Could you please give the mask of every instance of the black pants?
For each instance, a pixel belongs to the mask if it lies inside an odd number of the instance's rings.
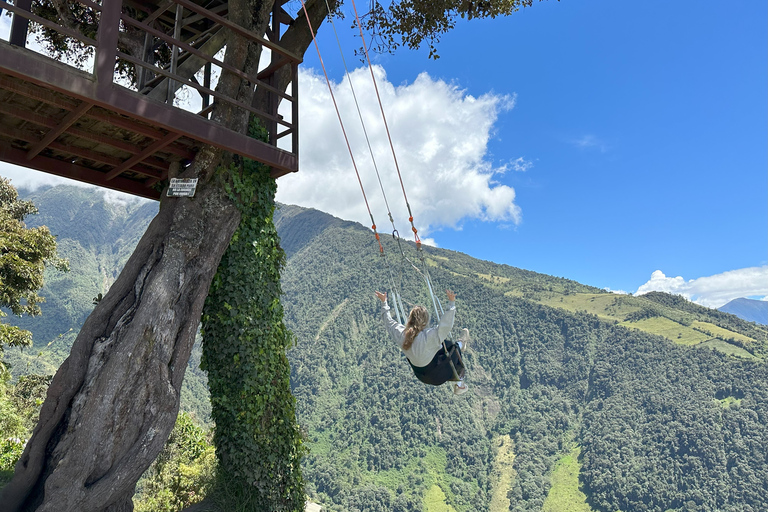
[[[416,377],[423,383],[437,386],[449,381],[456,381],[463,378],[465,373],[462,356],[459,346],[451,340],[446,340],[444,344],[448,352],[447,356],[443,347],[441,347],[428,365],[422,367],[418,367],[409,362],[413,370]],[[455,368],[457,374],[459,379],[455,376],[453,368]],[[453,367],[450,365],[453,361]]]

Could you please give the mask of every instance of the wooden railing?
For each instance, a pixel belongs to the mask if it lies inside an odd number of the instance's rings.
[[[227,20],[227,2],[208,2],[205,8],[191,0],[104,0],[100,1],[76,0],[99,23],[95,39],[61,23],[35,15],[33,0],[16,0],[15,4],[0,0],[0,15],[4,9],[14,14],[7,41],[12,45],[26,47],[31,22],[33,30],[48,29],[79,42],[95,56],[90,69],[81,70],[91,74],[100,91],[113,86],[125,87],[170,106],[194,112],[208,119],[216,103],[227,103],[259,117],[268,129],[271,145],[275,146],[290,134],[289,143],[279,145],[294,155],[298,155],[298,68],[301,58],[283,49],[279,45]],[[269,52],[271,58],[257,72],[250,74],[229,65],[216,56],[233,33],[260,45]],[[236,75],[266,93],[268,108],[263,110],[216,91],[215,78],[225,71]],[[286,65],[290,67],[292,80],[289,93],[274,87],[275,72]],[[286,120],[277,111],[282,102],[290,103],[290,119]],[[135,44],[129,49],[124,40],[129,37],[133,41],[142,41],[137,55]],[[187,97],[181,101],[178,96],[179,91],[186,89]],[[43,53],[34,43],[31,49]]]

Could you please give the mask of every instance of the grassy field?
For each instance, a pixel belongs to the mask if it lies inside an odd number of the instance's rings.
[[[509,435],[502,435],[497,438],[495,442],[495,449],[491,480],[492,490],[491,501],[489,506],[490,512],[507,512],[510,507],[510,501],[507,497],[507,493],[511,486],[515,473],[513,467],[514,458],[513,443]]]
[[[698,346],[717,350],[726,354],[744,359],[755,360],[759,360],[759,358],[742,348],[717,339],[712,339]]]
[[[619,324],[625,327],[637,329],[662,336],[678,344],[690,346],[705,342],[713,337],[700,332],[664,317],[655,317],[633,322],[623,322]]]
[[[742,399],[737,398],[730,396],[723,399],[716,400],[720,406],[725,409],[734,406],[740,406]]]
[[[446,496],[442,490],[438,485],[433,485],[426,493],[424,504],[425,506],[425,512],[456,512],[456,509],[446,503]]]
[[[641,309],[639,305],[632,304],[632,300],[626,297],[613,294],[602,294],[577,293],[569,295],[550,294],[546,297],[539,300],[540,304],[567,310],[573,312],[586,312],[597,316],[602,319],[610,321],[623,321],[627,315]]]
[[[701,332],[708,333],[711,337],[715,337],[726,340],[733,339],[748,343],[756,342],[755,340],[747,336],[728,330],[707,322],[693,321],[692,326],[695,329]]]
[[[542,512],[592,512],[591,508],[586,501],[586,496],[579,488],[579,479],[580,465],[578,459],[580,448],[576,446],[571,452],[558,461],[551,475],[551,488],[542,508]]]
[[[669,311],[662,313],[669,316],[654,316],[633,322],[626,321],[627,316],[642,310],[644,306],[642,298],[612,294],[577,293],[568,295],[550,293],[543,296],[536,301],[547,306],[563,309],[572,312],[586,312],[606,321],[615,322],[624,327],[639,330],[664,337],[675,343],[688,346],[699,346],[715,349],[726,354],[749,359],[755,358],[752,354],[738,346],[732,344],[727,340],[737,340],[748,344],[755,341],[751,338],[707,322],[686,318],[684,313]],[[507,295],[514,295],[511,291]]]

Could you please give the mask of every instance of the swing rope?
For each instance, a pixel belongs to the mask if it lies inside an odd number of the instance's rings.
[[[317,41],[304,0],[300,0],[306,19],[323,71],[329,91],[346,144],[364,200],[368,212],[372,223],[372,229],[375,235],[376,240],[379,246],[380,255],[384,256],[384,249],[377,231],[375,221],[369,205],[362,181],[359,172],[344,125],[332,88]],[[328,13],[330,16],[330,8],[328,8]]]
[[[363,33],[362,26],[354,0],[351,1],[355,14],[356,23],[359,30],[363,46],[364,53],[366,58],[376,94],[382,117],[392,153],[395,166],[401,186],[408,212],[412,230],[414,234],[416,244],[418,249],[421,250],[421,241],[414,223],[413,215],[411,209],[406,193],[395,150],[380,95],[367,48],[367,44]]]
[[[331,10],[328,0],[324,0],[329,14],[329,18],[339,50],[340,55],[344,68],[346,77],[349,85],[366,142],[375,172],[386,207],[388,217],[392,226],[393,238],[399,239],[399,232],[396,227],[394,220],[378,167],[375,156],[361,111],[355,90],[340,41],[333,18],[330,14]],[[385,263],[387,267],[389,283],[393,293],[393,304],[395,307],[395,312],[399,323],[404,323],[406,317],[402,299],[399,292],[399,288],[394,278],[389,260],[385,257]]]
[[[319,47],[314,30],[311,24],[304,0],[301,0],[302,6],[326,81],[332,100],[355,172],[371,221],[374,234],[379,247],[379,255],[384,258],[387,268],[390,287],[393,291],[393,302],[398,322],[403,323],[406,319],[403,303],[393,276],[391,267],[385,255],[383,246],[367,198],[361,178],[335,97]],[[388,215],[393,227],[393,238],[397,232],[384,190],[364,123],[343,54],[337,33],[330,12],[330,6],[326,0],[326,6],[342,57],[346,74],[348,78],[365,136],[373,162],[388,212]]]
[[[388,215],[393,227],[393,236],[397,241],[401,254],[425,280],[438,321],[444,313],[441,303],[434,293],[423,252],[419,235],[414,223],[414,219],[405,188],[383,106],[369,55],[357,9],[353,0],[352,3],[355,14],[356,23],[359,29],[368,66],[373,82],[394,162],[409,215],[409,220],[414,237],[418,253],[424,267],[424,272],[420,271],[417,266],[406,257],[401,245],[399,234],[396,229],[370,143],[354,89],[334,23],[330,14],[331,8],[326,0],[326,5],[328,13],[340,51],[346,74],[365,136],[382,193],[387,207]],[[373,230],[380,249],[380,256],[384,257],[384,251],[366,195],[343,122],[321,54],[314,30],[311,24],[304,0],[300,0],[306,18],[336,112],[371,221]],[[406,319],[401,297],[396,286],[388,261],[387,262],[388,273],[394,294],[393,300],[399,323],[402,323],[400,313]],[[442,345],[455,379],[460,380],[444,340]],[[459,362],[461,357],[459,352]]]
[[[361,111],[355,90],[340,41],[333,17],[329,15],[329,19],[333,30],[345,72],[346,77],[350,88],[357,112],[370,155],[380,188],[387,210],[388,216],[393,228],[393,233],[397,232],[394,221],[378,168],[366,127]],[[326,6],[330,14],[330,6],[328,0],[325,0]]]

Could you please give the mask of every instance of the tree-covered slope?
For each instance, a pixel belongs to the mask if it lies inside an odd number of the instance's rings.
[[[551,476],[566,463],[579,480],[566,484],[581,491],[581,506],[597,511],[757,511],[768,501],[768,394],[768,369],[764,361],[766,329],[669,295],[618,296],[568,280],[474,259],[458,252],[426,247],[425,258],[441,299],[447,287],[458,293],[456,326],[469,328],[473,338],[467,357],[470,394],[455,398],[448,387],[429,387],[417,382],[400,351],[384,335],[374,291],[386,289],[386,268],[368,228],[295,206],[281,206],[275,218],[288,259],[282,280],[286,321],[297,339],[289,354],[297,412],[311,451],[303,463],[310,498],[332,511],[565,511],[559,479]],[[98,283],[109,283],[122,261],[115,254],[129,254],[140,232],[140,218],[147,222],[158,206],[150,203],[134,208],[104,202],[99,193],[57,186],[34,199],[42,211],[49,211],[51,231],[58,236],[63,256],[83,262],[82,277],[52,276],[68,285],[43,291],[53,309],[30,322],[38,348],[48,343],[50,334],[40,336],[34,323],[63,315],[38,331],[56,334],[76,324],[65,305],[78,304],[81,316],[88,313]],[[401,261],[391,237],[383,237],[392,272],[403,279],[403,296],[412,303],[427,303],[429,294],[417,273]],[[183,408],[205,415],[205,377],[193,360],[187,372]],[[414,245],[406,243],[406,255],[416,257]]]
[[[458,510],[489,510],[499,492],[498,448],[508,436],[512,441],[514,475],[500,509],[540,510],[551,486],[549,476],[557,460],[570,452],[571,442],[581,444],[581,481],[594,510],[757,510],[768,498],[763,482],[768,475],[765,454],[768,373],[760,358],[767,331],[690,303],[666,303],[655,297],[619,297],[574,282],[481,261],[450,251],[426,248],[430,272],[440,287],[459,291],[457,325],[469,327],[475,339],[469,354],[471,396],[455,399],[446,388],[429,388],[416,381],[402,357],[383,334],[372,292],[385,286],[385,271],[369,231],[356,225],[330,227],[291,257],[284,276],[286,310],[298,343],[292,353],[294,390],[311,440],[306,472],[317,500],[337,510],[377,510],[375,503],[389,503],[385,510],[427,510],[437,497]],[[712,329],[700,347],[676,344],[676,336],[658,336],[642,319],[663,318],[677,325]],[[415,273],[408,271],[403,294],[414,302],[427,302],[426,291]],[[587,303],[614,302],[612,318],[566,304],[577,298]],[[742,345],[753,350],[746,359],[729,357],[708,341],[736,347],[740,337],[749,338]],[[399,273],[400,265],[395,257],[391,264]],[[751,454],[736,455],[747,445]],[[387,253],[397,252],[389,239]]]

